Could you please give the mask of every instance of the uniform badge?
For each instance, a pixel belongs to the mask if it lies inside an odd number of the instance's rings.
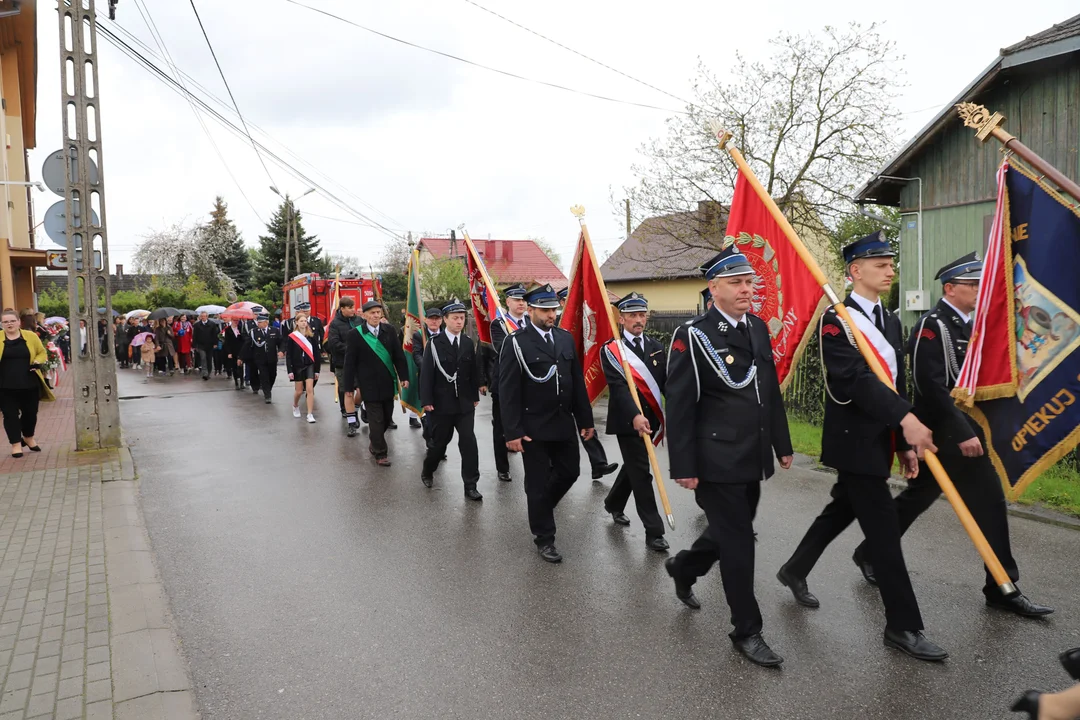
[[[727,364],[731,364],[735,361],[733,355],[729,355],[725,357],[725,361]]]
[[[838,336],[840,333],[840,329],[834,325],[829,324],[823,326],[821,332],[823,336]]]
[[[721,321],[718,325],[718,329],[722,332],[727,332],[728,328],[728,324],[725,322]]]
[[[672,350],[680,353],[685,352],[687,348],[685,344],[681,338],[676,338],[672,345]]]
[[[936,334],[932,330],[928,328],[924,328],[919,334],[918,338],[924,338],[931,341],[936,338]]]
[[[658,361],[654,359],[653,361],[653,365],[657,367]]]

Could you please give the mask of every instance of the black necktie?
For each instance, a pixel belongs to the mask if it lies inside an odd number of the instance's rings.
[[[457,337],[454,337],[451,343],[452,348],[455,358],[459,357],[459,348],[458,341]]]
[[[874,320],[875,325],[880,332],[884,335],[885,331],[883,322],[881,306],[879,305],[875,305],[873,310]]]
[[[750,342],[749,332],[747,325],[745,321],[740,321],[737,325],[737,330],[742,334],[748,345]]]
[[[643,352],[642,347],[642,339],[639,337],[635,337],[633,340],[634,349],[635,349],[639,355]]]
[[[545,333],[544,338],[545,336],[545,342],[548,350],[553,352],[553,341],[550,333]]]

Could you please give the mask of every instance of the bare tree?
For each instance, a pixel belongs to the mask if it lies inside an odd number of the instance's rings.
[[[643,161],[632,166],[639,182],[625,191],[638,222],[653,217],[649,230],[670,240],[665,252],[667,262],[678,262],[680,255],[699,255],[703,248],[718,248],[723,236],[721,205],[730,202],[737,171],[707,128],[707,120],[720,118],[764,186],[794,221],[810,227],[833,226],[853,209],[851,199],[858,184],[883,164],[893,148],[897,119],[895,99],[901,85],[895,44],[880,37],[875,24],[865,28],[854,22],[845,28],[826,27],[821,33],[783,34],[770,43],[777,49],[768,63],[750,63],[740,56],[727,83],[701,63],[694,84],[694,104],[687,106],[687,114],[669,119],[667,136],[653,139],[639,148]],[[616,206],[620,220],[625,211],[621,201]]]

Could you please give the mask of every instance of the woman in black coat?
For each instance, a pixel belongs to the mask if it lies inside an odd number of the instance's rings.
[[[244,333],[242,321],[234,318],[230,320],[228,325],[223,328],[222,336],[223,353],[225,357],[224,365],[227,374],[233,378],[236,391],[244,389],[244,372],[241,362],[241,351]]]
[[[287,370],[289,377],[294,383],[293,417],[300,418],[299,402],[301,395],[306,392],[307,422],[314,423],[314,382],[318,378],[321,366],[321,335],[313,331],[309,324],[309,316],[301,311],[295,318],[294,330],[283,340]]]

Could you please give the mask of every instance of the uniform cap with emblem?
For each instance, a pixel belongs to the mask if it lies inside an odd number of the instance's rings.
[[[370,300],[362,305],[362,312],[366,312],[373,309],[378,308],[383,308],[382,303],[377,300]]]
[[[550,284],[546,284],[533,289],[525,294],[524,298],[530,307],[542,309],[558,309],[560,305],[556,292]]]
[[[935,276],[935,279],[940,279],[942,284],[962,282],[980,282],[983,265],[976,252],[972,252],[942,267]]]
[[[712,298],[711,290],[706,286],[701,292],[702,299],[703,305],[707,307],[709,302]]]
[[[440,319],[443,315],[443,310],[438,307],[427,307],[425,312],[426,317],[431,318],[439,317]]]
[[[858,259],[882,257],[895,257],[896,253],[882,231],[878,231],[869,235],[854,241],[843,247],[842,252],[845,264],[848,265]]]
[[[525,297],[527,292],[525,285],[521,283],[509,286],[504,292],[507,298],[517,298],[521,299]]]
[[[293,311],[305,311],[305,312],[310,310],[310,303],[305,301],[306,302],[300,302],[293,306]]]
[[[699,268],[708,280],[716,278],[753,274],[754,270],[748,259],[733,244],[708,261]]]
[[[270,314],[263,312],[256,315],[256,320],[259,322],[269,322],[270,318]]]
[[[466,309],[465,305],[457,299],[453,299],[442,308],[443,315],[447,315],[459,312],[464,313]]]
[[[648,303],[646,297],[636,292],[632,292],[616,302],[616,306],[620,312],[639,312],[648,311]]]
[[[558,290],[557,295],[559,299],[564,301],[568,298],[569,289],[568,287]]]

